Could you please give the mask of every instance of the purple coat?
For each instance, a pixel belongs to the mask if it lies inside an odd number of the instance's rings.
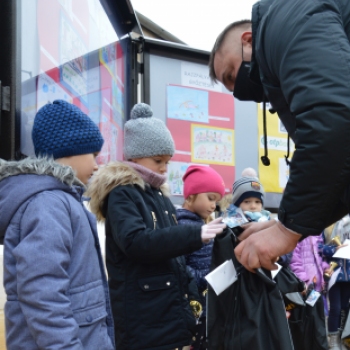
[[[320,253],[319,247],[324,245],[322,234],[318,236],[310,236],[298,243],[295,249],[290,263],[290,267],[293,272],[297,275],[297,277],[308,284],[312,282],[315,275],[316,277],[316,290],[321,291],[324,284],[323,274],[324,270],[328,268],[329,264],[322,260]]]

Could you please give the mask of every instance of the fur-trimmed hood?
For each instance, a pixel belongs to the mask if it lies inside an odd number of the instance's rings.
[[[27,158],[20,161],[8,161],[0,160],[0,238],[4,234],[11,219],[20,206],[31,197],[41,192],[48,190],[52,190],[59,189],[77,196],[77,190],[72,186],[78,186],[83,188],[83,184],[76,178],[73,169],[67,166],[63,166],[51,159],[43,158],[33,159],[35,158]]]
[[[103,209],[105,206],[105,202],[110,192],[116,187],[129,185],[138,186],[144,190],[148,185],[142,178],[138,172],[127,164],[122,162],[112,162],[104,166],[100,167],[98,171],[94,174],[87,190],[86,195],[91,198],[89,203],[91,211],[96,215],[98,221],[105,221],[105,213]],[[168,184],[165,184],[160,187],[164,195],[169,196]]]
[[[63,183],[65,183],[69,186],[76,185],[80,186],[84,186],[75,176],[75,174],[72,168],[68,166],[64,166],[56,162],[50,158],[32,158],[28,157],[20,161],[5,161],[0,158],[0,181],[8,177],[25,174],[46,175],[52,176],[57,179]]]

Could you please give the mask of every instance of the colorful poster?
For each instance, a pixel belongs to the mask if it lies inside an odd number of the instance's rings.
[[[87,51],[84,43],[76,31],[71,24],[62,13],[61,16],[61,35],[60,60],[63,64],[60,68],[61,80],[70,91],[80,96],[83,102],[87,103],[87,81],[88,59],[87,55],[84,55]]]
[[[168,118],[181,120],[185,120],[193,122],[200,122],[207,123],[209,122],[208,107],[208,92],[206,91],[181,87],[182,86],[167,86],[167,94],[168,108],[167,112]]]
[[[186,164],[191,164],[196,163],[201,165],[208,164],[222,176],[226,185],[227,192],[230,192],[230,187],[235,180],[234,143],[234,100],[230,94],[213,91],[208,91],[175,85],[168,85],[165,90],[176,86],[175,93],[167,93],[167,106],[175,105],[172,99],[176,95],[177,91],[186,91],[187,96],[199,96],[203,92],[207,94],[205,110],[207,110],[207,120],[199,122],[192,119],[181,119],[171,118],[168,113],[167,125],[174,139],[176,147],[175,153],[170,163],[179,162]],[[203,135],[208,135],[208,140],[205,139]]]
[[[168,183],[170,187],[170,193],[171,195],[175,195],[182,196],[183,194],[183,183],[182,178],[190,164],[189,163],[179,162],[173,162],[173,161],[169,163],[167,172],[168,174]]]
[[[280,188],[284,189],[288,181],[290,173],[290,168],[287,164],[285,160],[285,158],[279,158],[279,184]]]
[[[71,103],[73,98],[57,83],[49,76],[44,73],[39,75],[38,79],[37,88],[37,110],[49,102],[53,102],[54,100],[59,99],[64,100]]]
[[[104,114],[101,116],[100,129],[104,139],[104,143],[100,153],[97,159],[99,164],[106,164],[109,162],[117,159],[118,143],[118,127],[112,122],[110,122],[110,118]]]
[[[283,124],[276,113],[272,114],[268,111],[270,107],[266,106],[267,138],[268,156],[270,160],[270,166],[265,166],[259,161],[259,174],[260,180],[264,185],[265,192],[282,193],[285,187],[289,177],[289,166],[286,164],[285,155],[287,155],[288,143],[288,134]],[[258,111],[258,148],[259,158],[264,155],[264,144],[263,121],[263,104],[257,105]],[[289,143],[290,153],[289,160],[291,160],[294,150],[294,142],[290,139]]]
[[[100,62],[105,66],[114,79],[116,79],[117,74],[116,67],[117,49],[115,44],[114,44],[101,48],[99,51]]]
[[[229,165],[234,166],[234,130],[212,127],[205,126],[198,124],[191,124],[191,148],[192,162],[211,164]]]
[[[179,196],[183,196],[183,184],[184,186],[182,179],[188,167],[191,165],[209,166],[210,165],[198,164],[181,162],[171,161],[168,166],[168,172],[167,170],[168,179],[167,183],[169,184],[170,188],[170,194],[172,195]]]

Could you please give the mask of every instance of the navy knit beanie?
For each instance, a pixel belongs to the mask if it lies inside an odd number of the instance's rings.
[[[52,103],[47,104],[38,111],[35,118],[32,133],[32,137],[36,156],[49,156],[55,159],[72,156],[99,152],[101,150],[104,140],[96,124],[76,106],[63,100],[56,100]]]
[[[239,207],[240,204],[246,199],[252,197],[257,198],[261,200],[262,204],[264,204],[264,197],[265,193],[262,185],[257,177],[253,177],[247,176],[248,177],[243,177],[239,179],[233,184],[232,197],[232,202],[235,206]]]

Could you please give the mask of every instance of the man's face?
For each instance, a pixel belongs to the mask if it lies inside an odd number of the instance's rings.
[[[245,32],[238,35],[234,33],[226,38],[221,47],[216,53],[214,59],[214,69],[217,80],[221,82],[229,91],[233,92],[236,78],[238,72],[240,68],[241,64],[243,60],[250,61],[252,52],[251,43],[251,32]],[[242,48],[243,50],[243,57],[242,54]]]

